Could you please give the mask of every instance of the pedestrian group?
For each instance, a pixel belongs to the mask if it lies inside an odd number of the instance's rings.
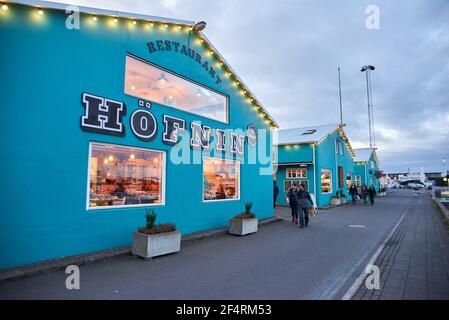
[[[303,184],[292,184],[287,193],[286,199],[291,209],[292,223],[299,225],[302,228],[307,227],[309,223],[309,212],[312,217],[317,217],[317,207],[315,197],[314,195],[308,192]],[[360,187],[360,195],[358,189],[353,183],[349,188],[349,192],[353,205],[356,205],[357,200],[362,200],[365,205],[369,204],[374,205],[374,200],[376,193],[374,186],[372,185],[368,188],[365,184]],[[275,208],[279,192],[279,189],[275,181],[273,181],[273,204]]]
[[[368,204],[374,205],[374,199],[376,194],[376,190],[372,184],[369,188],[364,184],[362,184],[360,192],[360,196],[357,187],[353,185],[349,188],[349,193],[351,197],[352,203],[353,204],[355,205],[357,201],[361,199],[365,205]]]
[[[299,224],[300,228],[307,227],[309,222],[309,210],[311,213],[311,215],[315,217],[317,213],[317,208],[315,199],[313,194],[311,194],[306,190],[303,184],[298,185],[294,184],[289,189],[287,196],[287,200],[291,208],[292,218],[292,223]]]

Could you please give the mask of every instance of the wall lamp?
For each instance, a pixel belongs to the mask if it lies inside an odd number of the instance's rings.
[[[192,30],[196,32],[199,32],[205,29],[206,27],[206,22],[202,21],[196,23],[192,26]]]

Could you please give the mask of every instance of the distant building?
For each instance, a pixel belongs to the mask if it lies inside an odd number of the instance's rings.
[[[331,198],[339,193],[349,198],[348,188],[354,181],[354,167],[353,158],[355,154],[344,131],[344,125],[334,124],[279,130],[278,142],[274,141],[277,148],[274,155],[275,175],[280,190],[278,204],[287,205],[285,197],[290,187],[294,184],[303,184],[309,192],[315,194],[318,206],[325,206],[330,204]]]
[[[368,147],[370,148],[365,148],[355,149],[354,151],[356,155],[354,159],[355,183],[357,187],[362,187],[360,186],[364,184],[369,187],[369,186],[373,185],[378,193],[379,192],[381,175],[380,170],[380,165],[378,157],[376,152],[376,148]]]

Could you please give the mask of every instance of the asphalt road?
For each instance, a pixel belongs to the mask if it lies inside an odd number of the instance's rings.
[[[406,210],[416,201],[416,197],[428,197],[427,192],[417,196],[410,190],[395,190],[384,198],[377,198],[374,206],[351,205],[320,211],[318,217],[311,220],[308,228],[300,229],[289,222],[289,208],[279,208],[276,213],[288,220],[261,227],[258,233],[244,237],[225,235],[183,243],[181,252],[147,261],[129,256],[80,267],[81,290],[67,290],[65,286],[66,274],[62,271],[4,283],[0,285],[0,299],[214,299],[339,299],[352,284],[373,254]],[[352,228],[347,225],[362,225],[367,227]]]

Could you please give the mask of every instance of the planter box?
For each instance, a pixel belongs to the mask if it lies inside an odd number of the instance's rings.
[[[330,204],[333,205],[340,205],[341,203],[341,198],[331,197],[330,200]]]
[[[340,200],[340,204],[346,204],[347,203],[347,199],[345,197],[341,197]]]
[[[228,229],[229,234],[244,236],[244,235],[254,233],[258,231],[258,220],[257,218],[254,218],[250,219],[230,219],[229,222],[229,231]]]
[[[150,258],[180,251],[181,233],[177,231],[170,232],[150,235],[138,232],[134,232],[133,239],[132,254],[138,256],[145,258]]]

